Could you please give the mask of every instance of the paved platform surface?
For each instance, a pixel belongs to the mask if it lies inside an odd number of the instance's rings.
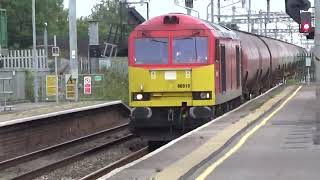
[[[320,109],[320,97],[316,98],[316,86],[305,86],[277,113],[263,126],[252,135],[238,151],[237,151],[224,161],[212,171],[208,173],[205,179],[230,180],[271,180],[300,180],[304,179],[313,180],[320,179],[320,145],[315,145],[319,143],[320,125],[320,121],[319,117]],[[209,167],[212,167],[214,163],[231,149],[226,149],[219,157],[215,157],[210,160],[190,176],[185,179],[197,179],[200,175],[204,175],[205,170]],[[234,147],[235,143],[229,146]]]
[[[38,103],[28,103],[18,104],[14,105],[13,111],[10,111],[0,112],[0,122],[3,122],[17,119],[29,117],[46,114],[61,111],[77,108],[95,105],[110,102],[108,101],[83,101],[85,102],[80,102],[76,103],[72,102],[62,102],[58,104],[54,102]]]
[[[271,109],[276,106],[293,93],[297,88],[297,86],[282,86],[265,95],[260,97],[221,117],[173,141],[161,148],[153,152],[137,161],[126,166],[115,170],[99,179],[133,179],[138,180],[153,179],[157,180],[162,179],[185,179],[189,177],[193,180],[198,174],[189,174],[190,171],[197,172],[198,165],[200,169],[201,174],[201,165],[213,156],[218,156],[224,149],[229,147],[230,139],[235,139],[240,135],[245,132],[246,129],[258,119]],[[238,166],[241,166],[241,162],[239,162]],[[234,177],[230,179],[235,179]]]

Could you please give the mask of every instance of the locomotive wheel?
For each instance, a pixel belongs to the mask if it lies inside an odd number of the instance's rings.
[[[216,112],[214,111],[216,111],[214,106],[212,107],[211,108],[211,116],[209,121],[210,121],[216,118]]]

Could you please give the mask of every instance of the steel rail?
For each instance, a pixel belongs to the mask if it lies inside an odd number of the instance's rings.
[[[16,180],[18,180],[33,179],[42,175],[46,173],[50,172],[54,170],[70,164],[77,161],[82,159],[89,155],[93,154],[97,152],[115,145],[125,142],[134,137],[132,133],[128,135],[120,138],[91,149],[83,151],[74,155],[65,158],[61,160],[55,162],[48,165],[25,173],[17,176],[11,179]]]
[[[109,164],[109,165],[98,170],[80,179],[81,180],[94,180],[99,178],[115,169],[125,165],[138,159],[148,154],[149,153],[148,148],[149,147],[144,147],[138,151],[127,156],[113,163]]]
[[[56,152],[65,148],[68,147],[74,146],[95,138],[117,131],[126,130],[124,129],[128,128],[128,123],[122,125],[105,130],[92,134],[63,143],[59,144],[37,151],[20,156],[10,159],[0,162],[0,170],[2,170],[6,169],[10,167],[16,166],[19,164],[36,159],[43,156]]]

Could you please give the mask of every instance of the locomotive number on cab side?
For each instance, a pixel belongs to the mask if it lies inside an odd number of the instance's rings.
[[[191,84],[178,84],[177,87],[180,88],[191,88]]]

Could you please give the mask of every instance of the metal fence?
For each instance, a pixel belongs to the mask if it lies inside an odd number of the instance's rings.
[[[120,74],[123,75],[127,76],[128,72],[128,61],[126,59],[122,58],[117,58],[119,59],[115,59],[111,61],[111,65],[110,70]]]
[[[34,76],[33,78],[33,73],[27,70],[0,70],[0,98],[0,103],[3,104],[2,102],[4,98],[4,93],[1,93],[1,92],[8,91],[12,91],[12,93],[7,94],[7,98],[9,102],[13,101],[28,100],[33,100],[33,82]],[[38,73],[39,91],[39,96],[43,101],[43,94],[45,94],[45,77],[47,73],[48,72],[42,71]],[[11,79],[10,81],[6,81],[4,85],[1,79],[6,79],[10,77]]]
[[[5,112],[9,107],[11,110],[11,106],[7,106],[7,102],[10,97],[11,96],[13,95],[12,86],[12,77],[7,77],[5,78],[0,78],[0,107],[1,107],[0,111],[4,110]]]
[[[115,57],[110,60],[110,67],[107,67],[104,69],[118,73],[125,76],[128,74],[128,62],[126,57]],[[83,74],[87,74],[90,73],[90,62],[88,59],[88,58],[83,57],[79,57],[79,72]],[[98,59],[101,60],[103,59]],[[102,70],[103,72],[103,67]]]
[[[79,69],[79,73],[84,74],[90,73],[90,63],[87,57],[79,57],[79,66],[77,67],[81,67]]]
[[[10,50],[7,56],[0,57],[0,69],[12,70],[23,69],[34,69],[33,64],[33,59],[32,50],[28,49],[24,50]],[[49,70],[48,65],[48,59],[44,49],[37,49],[37,67],[39,71],[47,71]]]

